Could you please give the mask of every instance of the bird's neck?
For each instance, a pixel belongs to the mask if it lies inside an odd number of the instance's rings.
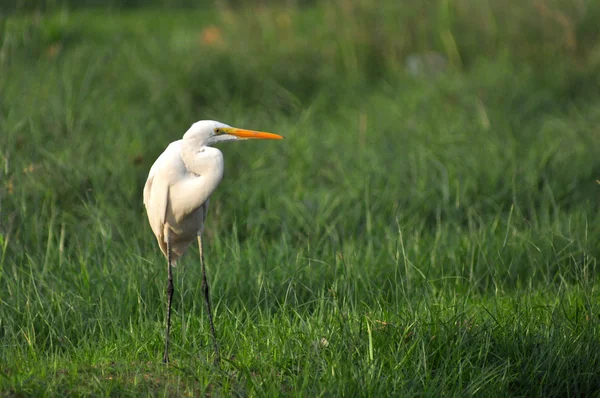
[[[201,174],[201,162],[200,160],[202,152],[205,148],[204,146],[199,146],[191,145],[184,140],[181,150],[181,157],[187,169],[197,174]]]
[[[221,152],[218,149],[207,146],[200,146],[186,145],[184,141],[181,150],[181,157],[187,170],[197,175],[207,176],[217,169],[221,170],[218,174],[222,172],[222,165],[223,161]]]

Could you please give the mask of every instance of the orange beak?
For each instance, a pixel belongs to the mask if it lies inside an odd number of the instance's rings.
[[[283,139],[284,137],[279,135],[266,132],[255,131],[242,129],[232,127],[230,128],[220,128],[219,130],[225,134],[235,136],[241,139]]]

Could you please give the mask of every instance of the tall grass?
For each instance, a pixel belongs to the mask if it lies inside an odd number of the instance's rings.
[[[40,13],[21,11],[1,20],[0,79],[0,387],[3,395],[293,395],[593,395],[599,391],[599,239],[598,182],[600,168],[598,7],[592,2],[563,1],[494,3],[464,0],[419,3],[328,2],[285,6],[264,3],[249,8],[227,3],[201,9],[74,10],[56,3]],[[212,367],[210,342],[201,300],[197,250],[191,249],[177,269],[172,367],[160,364],[164,320],[166,267],[145,218],[140,194],[150,165],[163,149],[197,119],[217,119],[233,125],[285,134],[287,140],[275,143],[244,142],[220,146],[226,158],[226,177],[211,201],[206,233],[206,253],[220,345],[226,360],[220,370]],[[405,68],[408,57],[435,53],[448,61],[439,73],[414,76]]]

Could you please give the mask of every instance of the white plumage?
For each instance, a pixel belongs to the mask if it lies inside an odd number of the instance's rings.
[[[235,128],[216,121],[205,120],[194,123],[181,139],[170,144],[154,163],[150,170],[144,189],[144,203],[151,228],[163,253],[168,261],[168,297],[164,362],[168,362],[168,344],[170,324],[170,314],[173,289],[171,267],[185,252],[190,244],[197,238],[199,245],[203,278],[203,289],[214,343],[217,363],[219,359],[211,311],[202,252],[202,242],[201,238],[208,209],[209,200],[223,177],[224,164],[222,152],[207,145],[221,141],[251,139],[282,139],[279,135]]]

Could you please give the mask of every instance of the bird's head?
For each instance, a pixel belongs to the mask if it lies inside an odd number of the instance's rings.
[[[216,142],[235,140],[260,139],[282,139],[283,137],[279,135],[270,133],[249,130],[232,127],[221,122],[209,120],[202,120],[193,124],[183,136],[184,141],[196,147],[200,147],[212,144]]]

